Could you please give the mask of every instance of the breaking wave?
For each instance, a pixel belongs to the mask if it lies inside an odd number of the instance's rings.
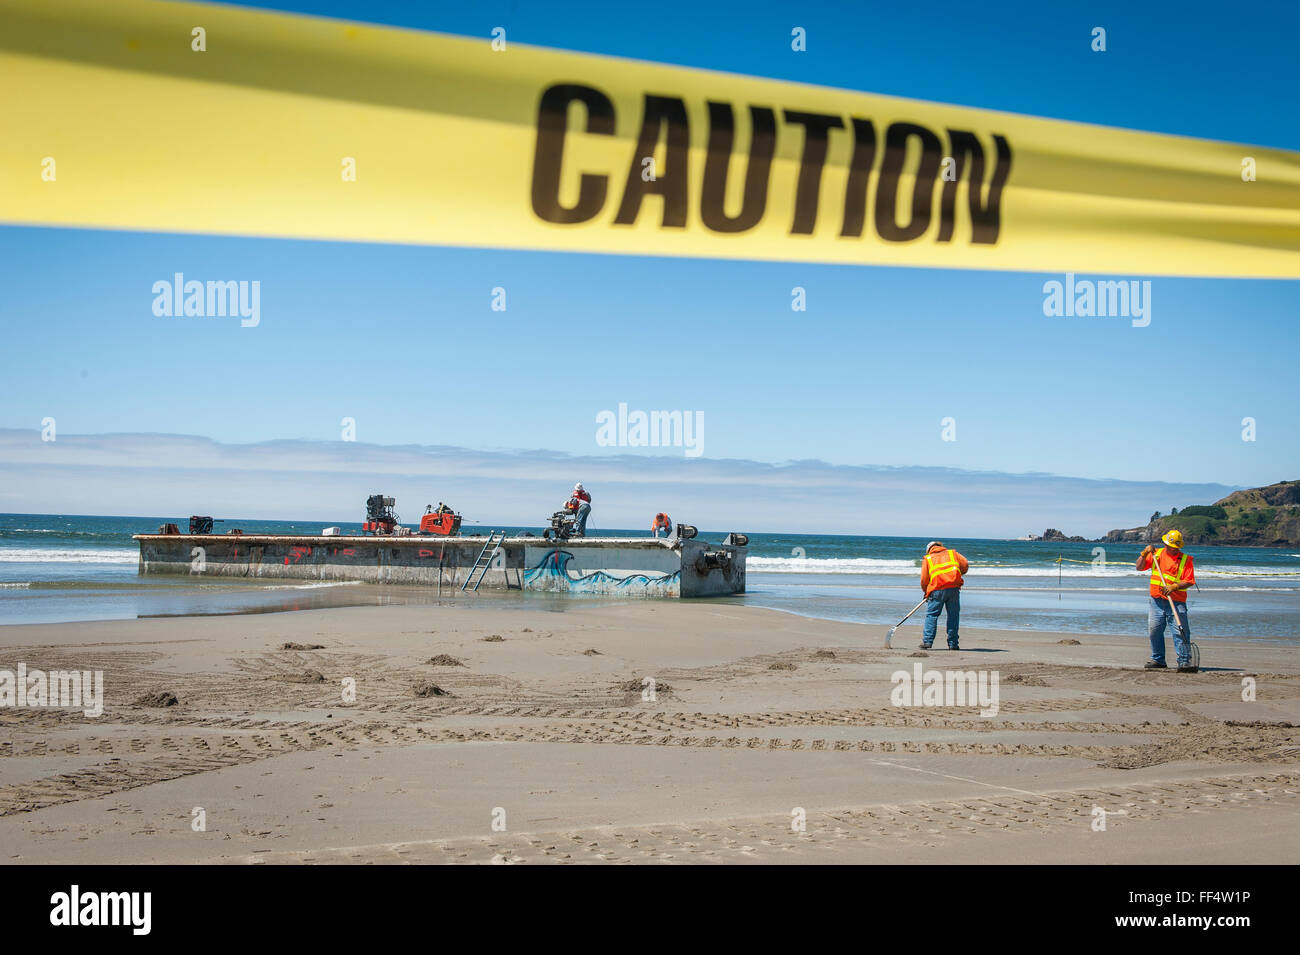
[[[138,564],[139,552],[135,549],[113,549],[107,548],[91,550],[87,549],[0,548],[0,562],[33,563],[123,564]]]
[[[835,575],[918,576],[920,572],[919,561],[905,559],[764,557],[751,555],[747,559],[747,572],[753,573]],[[1127,562],[1111,562],[1102,567],[1086,563],[1067,564],[1059,570],[1056,564],[1010,565],[985,565],[973,560],[968,577],[1044,577],[1087,578],[1134,578],[1146,576],[1147,572],[1138,572]],[[1228,566],[1197,569],[1198,576],[1205,574],[1207,581],[1227,577],[1296,577],[1296,568],[1238,567]]]

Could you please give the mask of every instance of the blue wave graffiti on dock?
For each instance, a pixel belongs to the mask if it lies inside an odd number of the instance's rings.
[[[644,573],[636,573],[620,578],[600,569],[587,574],[571,571],[569,565],[574,556],[571,552],[553,549],[534,567],[526,570],[524,577],[525,589],[560,592],[614,594],[629,596],[678,596],[680,584],[680,570],[669,574],[652,576]]]

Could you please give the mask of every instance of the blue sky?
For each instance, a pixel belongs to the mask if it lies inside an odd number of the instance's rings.
[[[63,434],[150,433],[199,435],[232,445],[287,439],[337,441],[343,416],[354,417],[362,443],[550,451],[596,458],[616,452],[595,445],[596,414],[619,407],[704,411],[704,457],[772,462],[817,459],[839,465],[920,466],[1246,486],[1300,476],[1300,431],[1292,409],[1300,282],[1154,279],[1151,326],[1133,329],[1125,319],[1045,319],[1041,275],[554,254],[0,227],[4,282],[1,428],[35,429],[51,415]],[[939,4],[913,9],[872,4],[410,4],[337,2],[245,4],[483,37],[503,25],[509,40],[1125,127],[1300,149],[1292,87],[1276,79],[1292,71],[1300,7],[1268,4],[1244,12],[1218,4]],[[153,317],[150,287],[178,271],[197,278],[251,277],[262,281],[262,324],[251,330],[212,320],[178,321]],[[1090,30],[1099,24],[1108,30],[1108,53],[1089,51]],[[1167,434],[1152,426],[1156,403],[1178,418]],[[791,26],[808,30],[808,52],[790,51]],[[790,311],[791,287],[807,288],[808,312]],[[488,308],[495,286],[509,290],[506,313]],[[1241,441],[1241,419],[1257,418],[1257,441]],[[957,441],[941,441],[940,420],[955,417]]]

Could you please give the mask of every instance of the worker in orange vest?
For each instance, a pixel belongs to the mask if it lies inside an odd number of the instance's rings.
[[[936,636],[939,616],[946,608],[947,614],[946,627],[948,649],[959,651],[960,589],[963,583],[963,575],[969,571],[968,560],[955,550],[948,548],[940,541],[931,541],[927,546],[921,569],[921,587],[927,599],[926,614],[921,649],[931,649]]]
[[[664,536],[671,536],[672,530],[672,524],[671,520],[667,514],[663,512],[659,512],[655,516],[652,523],[652,533],[654,537],[658,538],[661,530]]]
[[[1190,632],[1186,601],[1186,591],[1195,584],[1193,558],[1182,549],[1183,539],[1180,531],[1171,528],[1160,540],[1167,546],[1157,549],[1148,544],[1137,560],[1136,569],[1141,572],[1150,569],[1148,619],[1151,659],[1144,666],[1148,669],[1166,669],[1164,636],[1167,625],[1172,624],[1175,629],[1173,640],[1177,661],[1177,673],[1195,673],[1198,669],[1191,664]]]

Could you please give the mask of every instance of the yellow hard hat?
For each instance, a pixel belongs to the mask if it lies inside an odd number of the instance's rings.
[[[1172,548],[1181,549],[1183,546],[1183,537],[1180,531],[1176,529],[1172,529],[1162,536],[1163,543]]]

